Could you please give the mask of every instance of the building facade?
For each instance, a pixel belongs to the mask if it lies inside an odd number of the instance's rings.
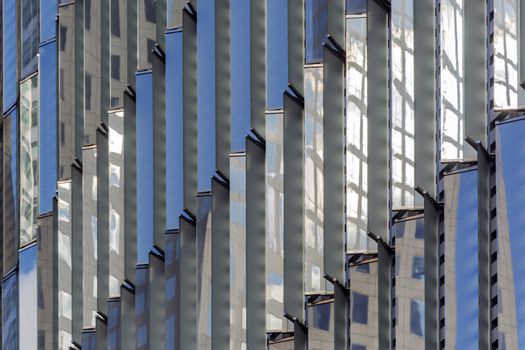
[[[273,350],[474,349],[525,349],[525,260],[521,254],[525,249],[525,165],[525,5],[517,0],[1,0],[0,110],[0,195],[1,349]]]

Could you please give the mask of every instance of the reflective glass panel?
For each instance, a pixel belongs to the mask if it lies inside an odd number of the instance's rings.
[[[38,63],[37,52],[38,54],[39,34],[39,0],[21,0],[20,4],[21,18],[21,44],[21,76],[24,77],[37,70]]]
[[[121,334],[121,324],[120,320],[121,310],[121,304],[120,299],[117,300],[113,300],[108,302],[109,307],[108,310],[109,310],[107,323],[108,337],[107,341],[108,345],[108,350],[121,350],[121,344],[120,340]]]
[[[180,260],[180,252],[179,234],[166,234],[165,259],[165,303],[166,301],[165,318],[166,350],[174,350],[178,349],[179,333],[178,331],[180,326],[179,321],[180,317],[179,312],[178,295],[179,285],[178,275]]]
[[[414,189],[415,185],[414,172],[415,161],[414,138],[414,33],[413,0],[393,0],[392,5],[391,25],[392,31],[392,55],[391,59],[392,65],[392,113],[391,147],[392,157],[391,162],[392,190],[392,208],[409,207],[414,206]]]
[[[334,349],[334,302],[332,301],[308,305],[307,314],[308,312],[308,350],[325,350]]]
[[[250,2],[243,0],[231,0],[231,87],[231,148],[232,152],[241,151],[245,150],[245,138],[248,133],[250,128],[251,97],[250,83],[250,54],[246,54],[250,52]]]
[[[424,242],[417,237],[418,230],[422,230],[423,219],[422,218],[395,223],[392,228],[395,236],[395,257],[394,261],[395,279],[395,284],[393,289],[395,301],[394,315],[395,317],[395,332],[396,348],[404,349],[409,348],[419,349],[424,347],[424,327],[420,326],[424,323],[424,302],[425,298],[424,289],[424,262],[423,258],[424,250]],[[418,273],[414,275],[414,261],[417,261]],[[418,331],[414,333],[414,328]],[[413,306],[416,302],[417,307]]]
[[[165,63],[166,77],[166,97],[166,179],[170,179],[166,183],[166,223],[167,229],[175,229],[179,228],[179,217],[182,213],[184,206],[184,156],[183,143],[184,139],[183,104],[183,78],[182,31],[171,31],[166,34],[166,59]]]
[[[55,19],[58,12],[57,5],[57,0],[40,0],[40,42],[44,42],[56,36],[56,25]]]
[[[284,311],[283,307],[284,296],[283,281],[284,237],[284,201],[283,176],[284,172],[283,163],[283,126],[284,128],[283,113],[277,114],[267,114],[266,119],[266,254],[266,326],[267,330],[278,330],[288,328],[288,322],[283,318]]]
[[[198,195],[197,202],[196,245],[197,243],[197,325],[197,348],[204,350],[211,350],[211,322],[212,318],[211,291],[211,276],[212,278],[211,252],[212,236],[211,238],[212,215],[211,209],[212,203],[211,195],[206,194],[204,195]]]
[[[83,158],[82,162],[83,166],[83,194],[82,198],[83,202],[82,214],[83,220],[83,232],[82,245],[83,255],[82,259],[83,267],[83,327],[94,327],[97,308],[97,238],[97,174],[96,160],[97,154],[97,148],[94,146],[83,148]]]
[[[525,264],[523,264],[523,253],[525,249],[525,237],[522,232],[525,224],[525,217],[522,212],[525,205],[525,179],[523,175],[525,170],[525,120],[518,120],[511,122],[497,125],[496,146],[496,167],[497,201],[498,209],[497,213],[498,233],[497,245],[498,249],[498,331],[503,334],[506,343],[520,349],[525,347],[525,313],[521,312],[521,306],[525,304]]]
[[[21,251],[19,257],[19,293],[18,297],[19,307],[19,322],[21,330],[19,344],[21,349],[34,350],[39,349],[38,336],[38,304],[39,296],[37,282],[37,247],[36,244]]]
[[[128,54],[128,49],[127,44],[128,38],[127,21],[128,17],[127,10],[128,2],[125,0],[111,0],[111,22],[110,20],[111,42],[111,54],[109,64],[111,81],[110,82],[111,89],[110,104],[110,108],[123,107],[123,93],[126,87],[127,80],[128,64],[127,60]]]
[[[148,288],[149,284],[149,273],[148,266],[138,266],[136,270],[135,299],[135,333],[137,350],[145,350],[149,349],[148,318],[148,306],[149,292]]]
[[[91,331],[86,331],[82,333],[82,349],[92,350],[96,350],[96,335],[95,331],[89,330]]]
[[[246,255],[246,154],[235,154],[230,157],[230,335],[230,349],[241,349],[246,348]]]
[[[346,13],[349,14],[356,14],[365,13],[367,8],[367,0],[346,0]]]
[[[215,6],[213,2],[208,2],[202,1],[197,3],[197,11],[199,15],[199,19],[197,22],[197,34],[198,96],[198,183],[198,191],[209,191],[211,188],[211,178],[216,170],[215,159],[215,133],[216,129],[215,116]]]
[[[152,75],[150,70],[146,72],[137,74],[136,79],[137,86],[136,115],[137,171],[137,264],[148,263],[148,253],[153,245],[153,130],[152,101]]]
[[[14,38],[18,38],[17,31],[17,0],[2,0],[2,14],[3,18],[2,25],[3,25],[2,30],[3,38],[12,38],[12,40],[3,40],[3,58],[2,62],[3,72],[3,112],[7,111],[15,104],[17,96],[17,40],[13,40]]]
[[[440,78],[441,100],[441,159],[463,159],[464,127],[464,93],[463,50],[463,0],[441,0],[441,54],[440,58],[441,72]]]
[[[17,112],[16,109],[3,119],[3,193],[4,197],[3,202],[3,212],[4,216],[3,227],[3,264],[4,274],[7,273],[16,266],[17,258],[19,235],[19,217],[18,184],[18,153]]]
[[[19,336],[18,307],[18,276],[16,273],[12,273],[9,277],[5,278],[2,282],[2,350],[19,350],[18,338]]]
[[[266,66],[267,82],[266,90],[267,98],[267,108],[271,109],[283,107],[283,93],[287,87],[288,81],[288,13],[287,3],[280,0],[268,0],[266,6],[266,11],[267,31],[266,35],[267,43],[267,68]]]
[[[446,176],[444,181],[445,197],[445,206],[444,211],[445,225],[445,315],[447,322],[445,322],[446,341],[448,345],[457,349],[477,348],[479,333],[478,321],[479,317],[479,273],[478,250],[478,199],[477,170],[472,170]]]
[[[493,4],[494,8],[494,106],[501,107],[517,106],[518,102],[519,80],[518,72],[519,60],[519,16],[518,12],[519,0],[494,0]]]
[[[38,138],[40,142],[38,159],[39,163],[39,193],[38,197],[39,201],[39,214],[46,213],[52,211],[53,199],[56,191],[57,173],[57,160],[58,152],[57,147],[58,143],[57,126],[57,70],[56,41],[53,41],[41,46],[39,54],[40,59],[39,82],[40,93],[39,104],[40,113],[39,120],[39,131]]]
[[[57,251],[58,261],[57,269],[58,273],[57,289],[58,291],[58,346],[60,350],[69,350],[69,345],[72,339],[72,261],[71,242],[72,238],[71,209],[71,180],[58,182],[57,218],[58,224]]]
[[[120,295],[120,285],[124,280],[124,157],[123,150],[124,146],[123,142],[124,136],[124,110],[115,110],[108,113],[109,126],[108,127],[108,140],[109,162],[108,177],[109,189],[109,297],[115,297]]]
[[[167,0],[167,24],[168,28],[172,28],[182,26],[182,13],[186,2],[182,0]]]
[[[39,99],[38,76],[34,76],[20,85],[20,195],[20,244],[21,246],[29,242],[36,237],[35,226],[39,211],[38,206],[39,176],[38,167],[39,161],[38,157],[39,153]]]
[[[371,241],[366,234],[368,222],[367,217],[368,202],[367,163],[368,159],[367,110],[367,71],[366,42],[367,24],[366,17],[354,17],[346,19],[346,157],[346,204],[347,250],[352,251],[365,251],[370,249]]]
[[[137,29],[138,37],[138,69],[151,67],[152,63],[152,51],[156,42],[156,0],[137,0],[138,10],[138,31]]]
[[[328,22],[327,13],[329,0],[306,0],[305,14],[306,18],[305,20],[306,24],[305,33],[305,59],[306,63],[318,62],[322,60],[323,50],[323,44],[328,33]]]
[[[378,306],[377,263],[369,263],[369,272],[357,269],[357,267],[350,267],[349,273],[350,283],[350,338],[351,346],[358,345],[364,345],[368,349],[378,349]]]
[[[323,67],[305,68],[305,86],[304,147],[305,156],[304,171],[304,197],[305,201],[304,208],[304,221],[305,286],[305,292],[322,291],[326,290],[324,275],[324,233],[323,229],[324,211],[324,187],[323,160],[324,156],[323,131]]]

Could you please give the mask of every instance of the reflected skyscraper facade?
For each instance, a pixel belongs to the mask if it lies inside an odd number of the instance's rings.
[[[0,340],[2,349],[221,350],[525,349],[525,265],[522,260],[525,198],[525,54],[525,6],[517,0],[0,0],[0,57],[0,165]]]

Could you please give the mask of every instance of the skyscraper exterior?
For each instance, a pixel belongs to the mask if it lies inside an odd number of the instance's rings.
[[[0,193],[1,349],[26,350],[227,350],[525,349],[525,118],[525,4],[515,0],[0,0],[0,109]]]

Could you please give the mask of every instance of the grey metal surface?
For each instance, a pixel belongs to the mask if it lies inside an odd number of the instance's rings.
[[[149,289],[149,306],[148,325],[149,347],[150,350],[165,350],[165,327],[163,327],[165,320],[165,284],[164,261],[164,257],[154,254],[150,252],[149,257],[149,268],[150,272]]]
[[[197,301],[196,292],[197,288],[196,277],[197,273],[196,250],[196,232],[195,223],[182,218],[180,218],[180,282],[178,285],[178,292],[180,296],[180,314],[184,315],[185,321],[180,323],[180,349],[197,349]]]
[[[433,199],[427,195],[424,199],[424,220],[425,226],[424,231],[424,255],[425,277],[425,349],[439,349],[439,258],[439,236],[438,230],[439,216],[438,209]]]

